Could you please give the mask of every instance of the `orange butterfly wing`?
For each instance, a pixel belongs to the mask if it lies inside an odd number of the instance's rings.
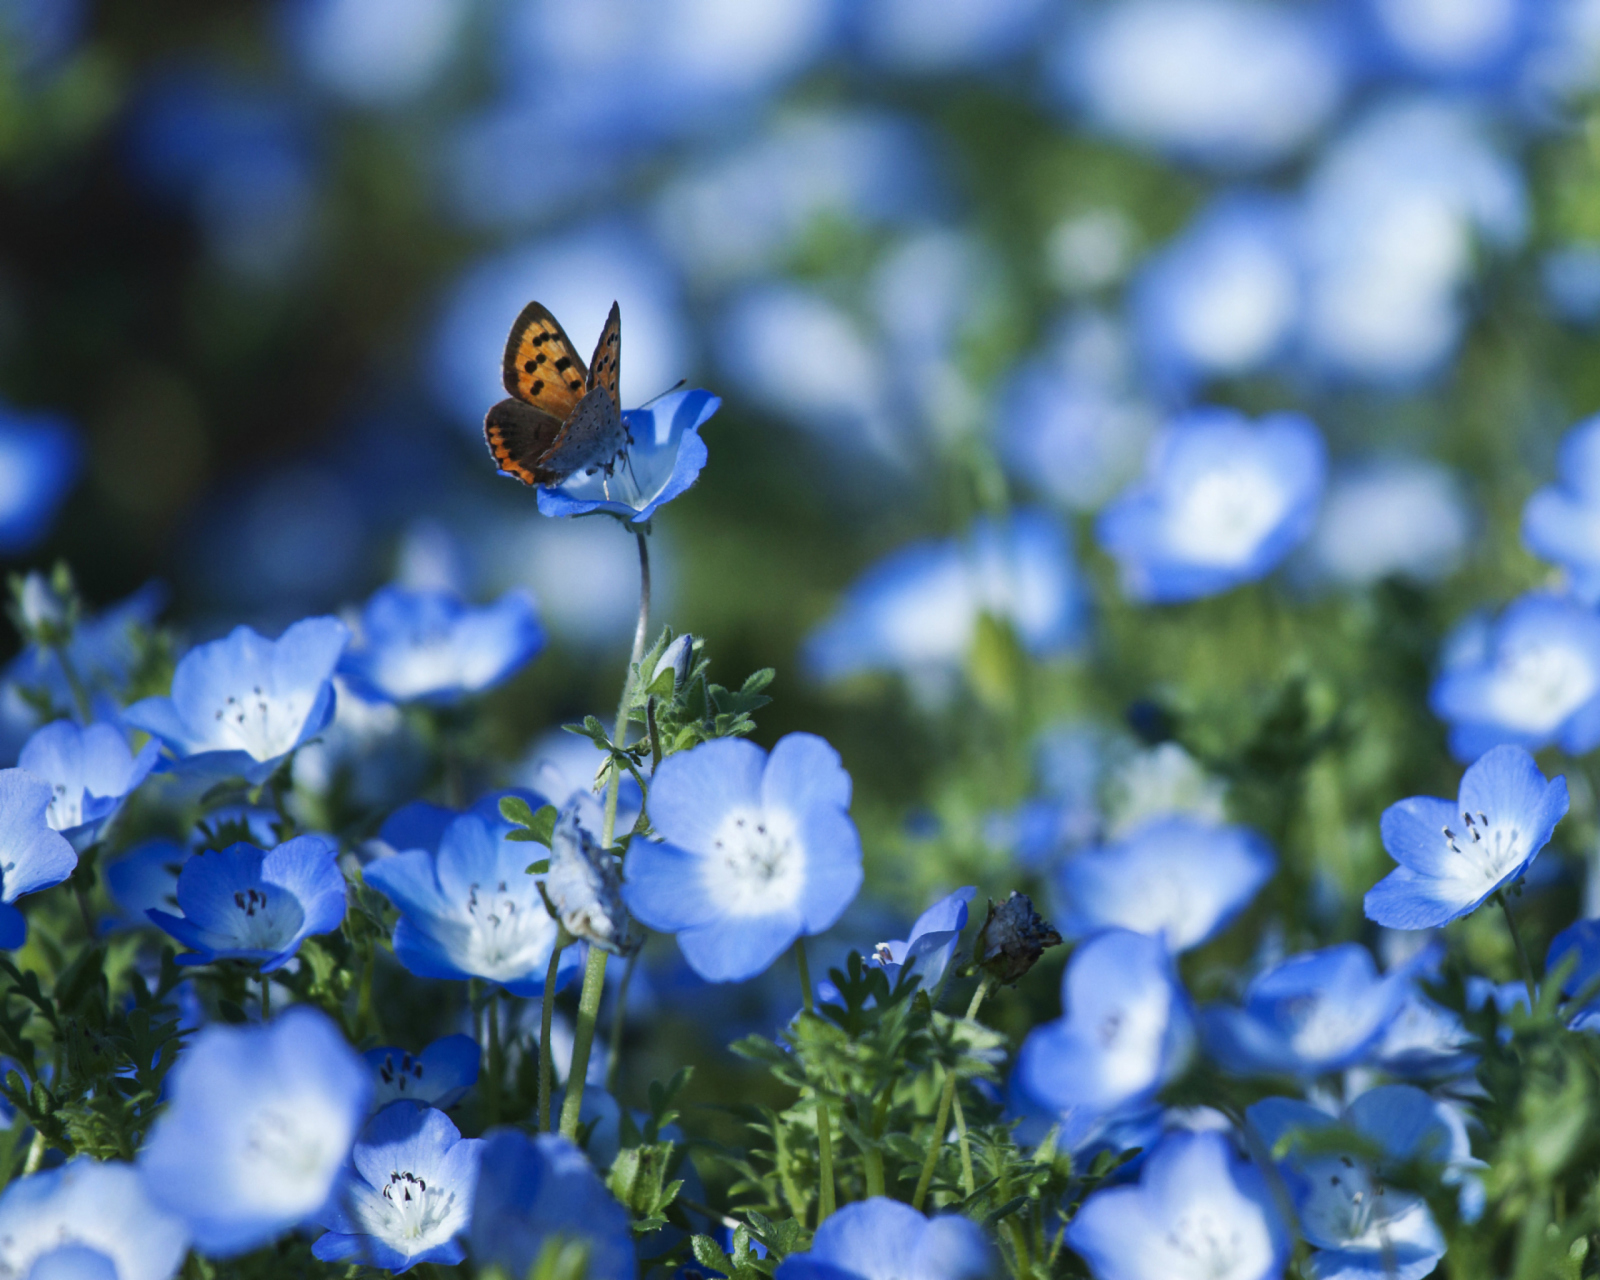
[[[486,417],[484,435],[498,470],[510,474],[528,485],[550,483],[550,476],[542,465],[564,432],[564,421],[516,399],[505,399],[493,406]]]
[[[531,302],[521,313],[512,327],[505,352],[503,366],[503,382],[508,392],[525,403],[560,420],[568,418],[585,392],[588,373],[583,362],[559,323],[542,304]]]
[[[586,385],[591,390],[596,386],[603,386],[609,392],[613,404],[620,412],[620,310],[618,304],[614,301],[591,360]]]

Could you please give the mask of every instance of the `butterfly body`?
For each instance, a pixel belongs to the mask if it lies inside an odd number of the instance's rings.
[[[632,440],[619,408],[620,312],[614,302],[589,365],[585,366],[561,326],[546,308],[534,301],[525,308],[512,327],[503,359],[503,382],[511,397],[496,404],[485,418],[485,438],[500,470],[530,485],[558,486],[577,473],[610,475]]]

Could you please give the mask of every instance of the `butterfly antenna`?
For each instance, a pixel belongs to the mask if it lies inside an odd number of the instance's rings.
[[[680,379],[677,383],[641,404],[639,408],[646,408],[655,403],[666,396],[671,394],[686,385],[688,379]]]

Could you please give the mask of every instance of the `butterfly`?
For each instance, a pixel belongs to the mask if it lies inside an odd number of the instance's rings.
[[[503,382],[511,397],[492,406],[485,419],[485,439],[499,469],[530,485],[558,486],[578,472],[589,476],[602,469],[608,478],[633,439],[619,409],[620,310],[613,304],[587,369],[559,322],[540,302],[529,302],[512,325],[503,360]]]

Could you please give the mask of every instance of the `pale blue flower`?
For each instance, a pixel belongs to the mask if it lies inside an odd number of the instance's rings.
[[[787,1256],[776,1270],[777,1280],[896,1280],[911,1276],[919,1280],[978,1280],[1000,1274],[999,1260],[976,1223],[958,1214],[943,1214],[928,1218],[908,1205],[879,1195],[843,1206],[819,1225],[808,1250]]]
[[[266,640],[248,627],[237,627],[227,638],[198,646],[178,660],[170,697],[149,697],[126,709],[124,721],[161,739],[184,768],[218,776],[238,775],[255,784],[264,781],[287,755],[323,729],[333,717],[335,698],[332,677],[350,634],[338,619],[322,617],[297,621],[275,641]]]
[[[1063,1018],[1033,1029],[1024,1042],[1017,1062],[1017,1081],[1028,1098],[1054,1114],[1063,1127],[1062,1142],[1074,1151],[1093,1141],[1109,1124],[1149,1107],[1159,1089],[1180,1074],[1192,1056],[1195,1040],[1192,1013],[1169,954],[1160,939],[1112,928],[1083,943],[1073,955],[1062,978]]]
[[[326,1262],[355,1261],[401,1274],[422,1262],[450,1266],[464,1261],[465,1251],[459,1240],[470,1224],[483,1141],[464,1138],[441,1110],[411,1101],[397,1101],[379,1111],[367,1125],[351,1154],[352,1169],[340,1190],[315,1219],[329,1230],[315,1241],[313,1254]]]
[[[550,1133],[531,1138],[516,1130],[497,1130],[484,1139],[470,1238],[472,1256],[480,1266],[499,1265],[512,1275],[526,1275],[544,1249],[571,1246],[586,1250],[586,1280],[635,1280],[638,1268],[628,1214],[615,1200],[582,1152],[567,1139]]]
[[[1370,57],[1378,70],[1407,74],[1449,87],[1485,88],[1504,87],[1543,31],[1548,6],[1536,0],[1450,0],[1445,5],[1428,0],[1365,0],[1356,8],[1371,44]]]
[[[878,65],[913,74],[945,74],[973,67],[986,68],[1026,49],[1052,12],[1048,0],[869,0],[855,8],[856,37],[867,59]]]
[[[1275,870],[1276,859],[1263,837],[1245,827],[1212,825],[1182,815],[1151,819],[1117,841],[1064,858],[1055,871],[1054,885],[1059,906],[1053,919],[1065,937],[1082,937],[1112,926],[1161,937],[1173,953],[1185,951],[1212,938],[1250,903]]]
[[[1442,465],[1423,459],[1391,459],[1374,462],[1337,474],[1330,485],[1309,547],[1318,573],[1348,586],[1365,586],[1391,576],[1426,585],[1447,576],[1459,566],[1473,531],[1473,522],[1456,476]]]
[[[97,723],[84,728],[69,720],[58,720],[36,731],[22,748],[18,766],[49,783],[53,794],[46,814],[49,825],[64,834],[80,852],[99,839],[127,797],[142,784],[156,764],[161,749],[158,741],[148,741],[135,757],[121,731],[109,724]]]
[[[148,910],[149,919],[192,951],[178,956],[178,964],[206,964],[222,958],[254,961],[265,974],[285,965],[309,935],[330,933],[342,923],[346,908],[346,882],[337,861],[338,845],[327,837],[310,834],[290,839],[268,852],[246,843],[196,855],[185,862],[177,878],[175,894],[182,918],[157,909]]]
[[[1547,780],[1525,749],[1507,744],[1491,750],[1464,772],[1457,802],[1430,797],[1412,797],[1394,804],[1382,814],[1381,829],[1384,847],[1400,865],[1365,894],[1365,910],[1369,919],[1393,929],[1435,928],[1470,913],[1496,892],[1522,878],[1570,806],[1565,777]]]
[[[50,783],[22,769],[0,770],[0,948],[11,949],[22,945],[26,937],[26,925],[21,913],[12,905],[20,897],[64,882],[76,868],[78,858],[70,842],[48,824],[48,812],[54,793]]]
[[[158,1206],[136,1167],[120,1162],[101,1163],[82,1155],[61,1166],[14,1181],[0,1197],[0,1274],[11,1276],[68,1275],[67,1260],[53,1259],[47,1267],[41,1261],[67,1245],[99,1254],[112,1265],[111,1280],[166,1280],[175,1275],[187,1252],[189,1240],[183,1222]],[[80,1275],[91,1275],[89,1258],[79,1258]]]
[[[1292,956],[1255,977],[1246,988],[1242,1007],[1214,1004],[1201,1010],[1201,1027],[1207,1051],[1228,1072],[1240,1075],[1286,1075],[1312,1077],[1363,1063],[1375,1053],[1391,1023],[1409,997],[1415,972],[1433,959],[1426,953],[1380,977],[1369,952],[1357,943],[1346,943]]]
[[[169,1105],[156,1121],[138,1162],[151,1198],[186,1223],[199,1250],[221,1257],[247,1252],[320,1215],[335,1194],[352,1145],[367,1114],[372,1088],[370,1070],[324,1013],[296,1005],[265,1026],[208,1025],[187,1045],[168,1078]]]
[[[968,921],[968,908],[976,893],[975,887],[969,886],[955,891],[931,906],[918,917],[906,939],[878,943],[874,949],[874,957],[885,970],[891,984],[896,984],[907,969],[920,978],[922,988],[931,992],[941,980],[959,944],[961,934]]]
[[[436,1039],[417,1055],[389,1045],[367,1050],[363,1056],[374,1074],[373,1110],[380,1110],[391,1102],[404,1099],[446,1109],[458,1102],[478,1079],[481,1053],[477,1041],[463,1033]]]
[[[1067,1229],[1066,1242],[1088,1262],[1097,1280],[1278,1280],[1288,1260],[1291,1242],[1261,1171],[1235,1154],[1228,1136],[1217,1132],[1173,1132],[1165,1136],[1145,1160],[1138,1183],[1099,1189],[1086,1200]]]
[[[1600,614],[1572,599],[1532,592],[1514,601],[1491,623],[1469,620],[1447,647],[1442,671],[1430,690],[1430,707],[1449,727],[1450,749],[1458,759],[1469,763],[1497,744],[1516,744],[1535,751],[1555,743],[1572,756],[1582,755],[1600,743]]]
[[[546,640],[532,598],[522,591],[510,591],[490,606],[471,607],[452,592],[387,586],[377,591],[364,607],[356,640],[340,659],[339,670],[357,694],[368,701],[448,705],[491,688],[510,677],[543,649]]]
[[[83,448],[78,432],[69,422],[52,414],[23,413],[0,405],[0,554],[15,556],[33,549],[48,533],[54,516],[79,477]]]
[[[438,80],[459,47],[471,6],[464,0],[294,0],[282,14],[289,47],[304,73],[321,88],[359,106],[386,107],[397,105],[422,94]]]
[[[1317,428],[1302,415],[1279,412],[1253,422],[1235,410],[1203,407],[1169,420],[1151,445],[1145,476],[1101,512],[1095,528],[1100,545],[1118,562],[1124,592],[1141,603],[1169,603],[1213,595],[1267,575],[1310,533],[1315,521],[1325,474],[1325,447]]]
[[[1590,604],[1600,599],[1600,414],[1575,425],[1563,439],[1558,457],[1559,483],[1541,488],[1530,497],[1523,510],[1522,533],[1524,544],[1536,555],[1566,569],[1573,592]]]

